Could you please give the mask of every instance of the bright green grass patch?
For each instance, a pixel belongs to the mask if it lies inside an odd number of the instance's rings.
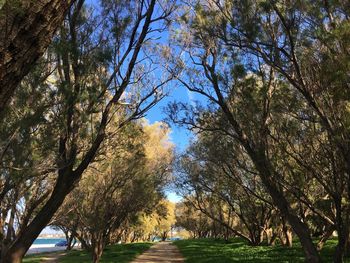
[[[152,243],[131,243],[129,244],[121,244],[113,245],[109,246],[105,249],[100,262],[103,263],[110,263],[114,262],[123,263],[127,263],[134,259],[137,255],[141,254],[145,251],[152,246]],[[59,263],[90,263],[92,260],[91,254],[85,251],[80,251],[74,250],[59,258]],[[30,255],[24,258],[23,263],[39,263],[45,255],[50,254],[55,254],[51,252],[52,253],[45,253],[34,255]]]
[[[286,263],[301,263],[305,262],[302,250],[299,242],[294,242],[292,248],[283,247],[279,245],[273,246],[257,246],[255,247],[249,246],[244,240],[238,239],[233,239],[228,243],[222,240],[212,239],[184,240],[174,242],[179,248],[186,260],[185,262],[196,263],[210,263],[208,262],[223,263],[237,262],[248,263],[269,263],[273,262]],[[333,240],[329,240],[320,254],[324,262],[332,262],[332,254],[337,241]],[[350,262],[350,260],[346,260],[345,262]]]
[[[129,262],[135,258],[138,255],[142,253],[151,247],[152,243],[132,243],[130,244],[120,244],[109,246],[105,249],[100,262],[103,263],[113,263],[111,262],[125,263]],[[59,261],[61,263],[77,263],[75,262],[84,263],[89,263],[92,261],[91,254],[85,251],[73,251],[61,257]]]

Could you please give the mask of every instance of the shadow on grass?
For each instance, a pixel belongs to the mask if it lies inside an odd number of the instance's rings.
[[[301,246],[299,242],[294,242],[293,248],[283,247],[279,245],[273,246],[250,246],[243,240],[236,238],[228,243],[222,240],[212,239],[184,240],[174,242],[179,248],[186,260],[186,262],[197,263],[207,263],[211,262],[220,263],[238,262],[249,263],[269,263],[273,262],[286,263],[300,263],[305,262]],[[324,262],[332,262],[332,255],[336,244],[336,240],[329,240],[320,254]],[[350,262],[349,259],[344,262]]]
[[[46,252],[35,254],[28,255],[23,258],[22,262],[25,263],[38,263],[42,262],[43,258],[44,258],[50,255],[59,254],[65,251],[58,251],[56,252]]]

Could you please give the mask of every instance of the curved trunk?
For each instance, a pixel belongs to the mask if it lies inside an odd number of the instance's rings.
[[[71,179],[73,175],[70,178],[65,175],[61,175],[58,179],[54,190],[49,200],[48,201],[33,220],[28,226],[17,238],[12,244],[6,252],[2,256],[1,263],[21,263],[24,256],[27,251],[45,226],[48,225],[51,219],[54,214],[58,209],[63,202],[66,196],[72,189],[73,181],[67,179]]]

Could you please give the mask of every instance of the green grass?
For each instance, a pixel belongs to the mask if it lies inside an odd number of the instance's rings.
[[[27,256],[23,259],[23,263],[37,263],[41,262],[41,259],[44,255],[40,253],[40,254],[35,255],[31,255]]]
[[[42,262],[42,259],[46,257],[48,255],[54,255],[55,253],[59,254],[65,251],[58,251],[56,252],[46,252],[35,254],[28,255],[23,258],[22,262],[25,263],[38,263]]]
[[[299,242],[294,242],[292,248],[283,247],[279,245],[273,246],[259,246],[253,247],[248,245],[247,243],[240,239],[233,239],[228,243],[222,240],[212,239],[199,239],[197,240],[182,240],[174,242],[178,247],[184,256],[187,262],[194,263],[210,263],[208,262],[223,263],[237,262],[248,263],[269,263],[273,262],[286,263],[301,263],[305,261],[301,247]],[[329,240],[326,244],[321,253],[321,255],[323,262],[332,262],[332,254],[337,240]],[[350,260],[346,260],[345,262],[350,262]]]
[[[135,258],[138,255],[142,253],[151,247],[152,243],[132,243],[128,244],[121,244],[113,245],[109,246],[105,249],[100,262],[103,263],[113,263],[111,262],[125,263],[129,262]],[[91,254],[85,251],[79,251],[75,250],[70,252],[63,256],[59,258],[59,263],[91,263]],[[44,254],[31,255],[24,258],[23,263],[37,263],[41,262],[41,259],[48,253],[42,253]]]
[[[110,246],[105,249],[101,259],[101,263],[113,263],[111,262],[125,263],[129,262],[137,256],[147,250],[153,243],[132,243],[130,244],[122,244],[114,245]],[[62,257],[59,261],[61,263],[91,262],[91,255],[85,251],[73,251]]]

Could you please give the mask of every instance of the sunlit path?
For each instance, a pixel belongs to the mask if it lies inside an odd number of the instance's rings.
[[[176,246],[169,242],[159,242],[144,253],[135,259],[132,263],[145,263],[172,262],[181,263],[185,261]]]

